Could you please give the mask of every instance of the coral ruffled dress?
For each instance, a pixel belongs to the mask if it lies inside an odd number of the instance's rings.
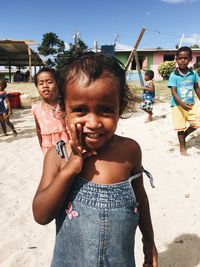
[[[40,133],[42,137],[42,144],[41,148],[44,155],[45,155],[49,148],[50,148],[55,145],[58,141],[62,139],[63,141],[68,142],[69,137],[68,139],[67,128],[68,128],[64,119],[58,119],[56,118],[52,108],[47,109],[43,109],[42,106],[42,100],[41,102],[33,103],[32,106],[32,112],[34,116],[34,117],[38,124],[40,128]],[[58,103],[56,108],[59,107]]]

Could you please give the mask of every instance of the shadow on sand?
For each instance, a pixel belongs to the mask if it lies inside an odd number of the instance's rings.
[[[187,148],[191,148],[194,147],[200,150],[200,133],[197,134],[199,135],[193,136],[190,138],[189,136],[187,140],[186,138],[186,142]]]
[[[166,251],[159,253],[159,267],[193,267],[200,266],[198,263],[200,264],[200,239],[197,235],[191,234],[184,234],[179,236],[172,242],[172,243],[168,245],[168,249]]]
[[[153,116],[153,121],[162,120],[160,119],[165,119],[167,116],[167,114],[162,114],[164,115]]]

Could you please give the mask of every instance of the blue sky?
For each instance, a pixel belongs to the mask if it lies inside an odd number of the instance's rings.
[[[98,1],[86,0],[78,0],[74,1],[70,0],[36,0],[32,1],[26,0],[8,0],[2,1],[0,6],[1,10],[0,21],[1,28],[0,35],[0,39],[30,40],[34,40],[41,44],[43,34],[51,31],[55,33],[62,39],[67,42],[73,42],[72,36],[75,32],[79,32],[79,36],[86,42],[89,47],[93,47],[93,41],[97,40],[99,45],[106,44],[113,44],[116,34],[119,34],[118,43],[125,46],[133,46],[141,29],[143,26],[147,28],[139,48],[150,47],[174,48],[176,44],[180,42],[181,33],[185,33],[184,44],[190,45],[196,43],[200,44],[199,12],[200,0],[102,0]]]

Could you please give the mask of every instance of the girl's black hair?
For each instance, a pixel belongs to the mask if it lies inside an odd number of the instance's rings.
[[[150,70],[147,70],[145,73],[146,77],[147,76],[152,80],[154,77],[154,71]]]
[[[129,114],[133,112],[133,104],[134,100],[129,88],[126,82],[126,74],[124,69],[121,63],[115,58],[107,56],[101,53],[87,52],[71,58],[69,61],[61,72],[58,82],[59,94],[60,104],[64,110],[64,99],[67,97],[66,94],[67,83],[71,80],[77,81],[82,73],[86,75],[88,79],[88,85],[96,80],[101,76],[103,72],[107,71],[108,72],[118,79],[120,86],[119,90],[120,90],[119,94],[120,100],[120,116],[126,110]]]
[[[58,74],[56,70],[52,68],[48,67],[43,67],[35,74],[34,78],[34,82],[37,88],[38,76],[38,75],[44,72],[50,72],[54,78],[57,83],[58,78]]]

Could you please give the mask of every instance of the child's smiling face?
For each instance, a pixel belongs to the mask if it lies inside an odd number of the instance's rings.
[[[108,72],[104,72],[101,76],[94,81],[88,84],[88,78],[82,73],[77,81],[72,80],[68,82],[66,90],[66,97],[65,104],[67,115],[67,121],[70,128],[71,123],[75,125],[81,124],[83,130],[82,141],[85,147],[90,150],[95,150],[101,148],[107,141],[111,139],[117,127],[117,125],[120,115],[119,83],[118,79]]]

